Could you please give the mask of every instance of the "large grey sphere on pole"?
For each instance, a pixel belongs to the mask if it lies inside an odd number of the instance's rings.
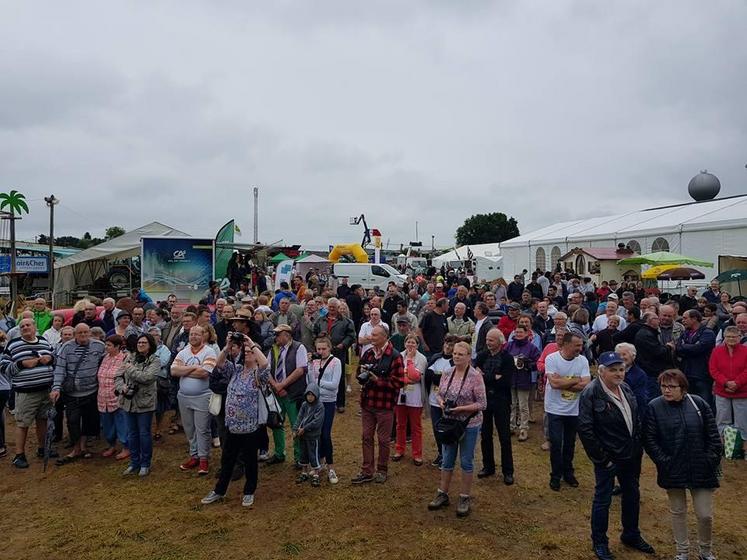
[[[690,180],[688,187],[689,195],[696,201],[701,201],[712,200],[719,194],[721,186],[718,178],[714,175],[704,170]]]

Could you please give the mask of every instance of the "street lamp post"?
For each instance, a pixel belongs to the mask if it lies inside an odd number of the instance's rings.
[[[54,287],[54,254],[53,250],[54,242],[54,206],[60,202],[53,194],[48,197],[44,197],[44,200],[50,210],[50,222],[48,242],[49,243],[48,256],[48,279],[50,292],[51,308],[54,309],[55,294]]]

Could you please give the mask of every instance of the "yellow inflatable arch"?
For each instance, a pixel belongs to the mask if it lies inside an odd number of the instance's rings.
[[[335,263],[339,262],[340,257],[344,255],[352,255],[357,263],[368,263],[369,259],[368,255],[364,249],[358,244],[341,244],[333,247],[332,251],[328,254],[328,261]]]

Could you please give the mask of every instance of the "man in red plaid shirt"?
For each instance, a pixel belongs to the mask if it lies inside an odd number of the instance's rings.
[[[350,481],[354,484],[361,484],[373,481],[380,483],[386,482],[390,448],[390,440],[393,422],[393,411],[401,388],[404,384],[404,364],[400,355],[388,340],[388,332],[381,326],[375,326],[371,334],[372,347],[361,356],[358,372],[359,377],[363,366],[364,371],[368,371],[368,379],[362,384],[361,405],[363,449],[363,460],[361,472]],[[378,461],[374,475],[374,433],[377,434],[379,449]]]

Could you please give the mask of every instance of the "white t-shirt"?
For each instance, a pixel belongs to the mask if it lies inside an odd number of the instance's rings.
[[[580,392],[556,389],[552,388],[548,380],[546,384],[544,403],[545,412],[562,416],[579,416],[579,400]],[[562,357],[559,350],[547,356],[545,363],[545,370],[548,377],[554,373],[564,377],[590,377],[589,363],[585,356],[580,355],[571,360],[567,360]]]
[[[190,344],[178,353],[174,361],[174,365],[187,366],[191,366],[200,365],[208,374],[212,371],[216,364],[217,358],[215,351],[208,345],[204,345],[199,352],[194,353]],[[188,377],[181,377],[179,385],[179,394],[186,396],[202,396],[210,394],[209,381],[207,377],[203,379]]]
[[[380,326],[384,327],[387,332],[389,332],[389,327],[386,323],[382,321],[377,324],[379,325],[374,325],[369,321],[362,324],[359,334],[359,339],[363,337],[370,337],[372,331],[375,326]],[[368,349],[374,346],[370,343],[362,346],[360,352],[361,357]]]
[[[442,374],[447,371],[448,371],[454,367],[450,359],[446,359],[442,357],[437,360],[431,365],[430,369],[437,373],[439,372]],[[429,398],[429,405],[438,407],[439,405],[437,398],[439,391],[439,386],[435,384],[432,384],[430,389]]]
[[[607,329],[609,320],[608,315],[604,314],[595,318],[592,327],[592,331],[596,333],[601,331]],[[621,331],[625,329],[627,325],[627,322],[624,318],[620,317],[619,322],[618,331]]]

